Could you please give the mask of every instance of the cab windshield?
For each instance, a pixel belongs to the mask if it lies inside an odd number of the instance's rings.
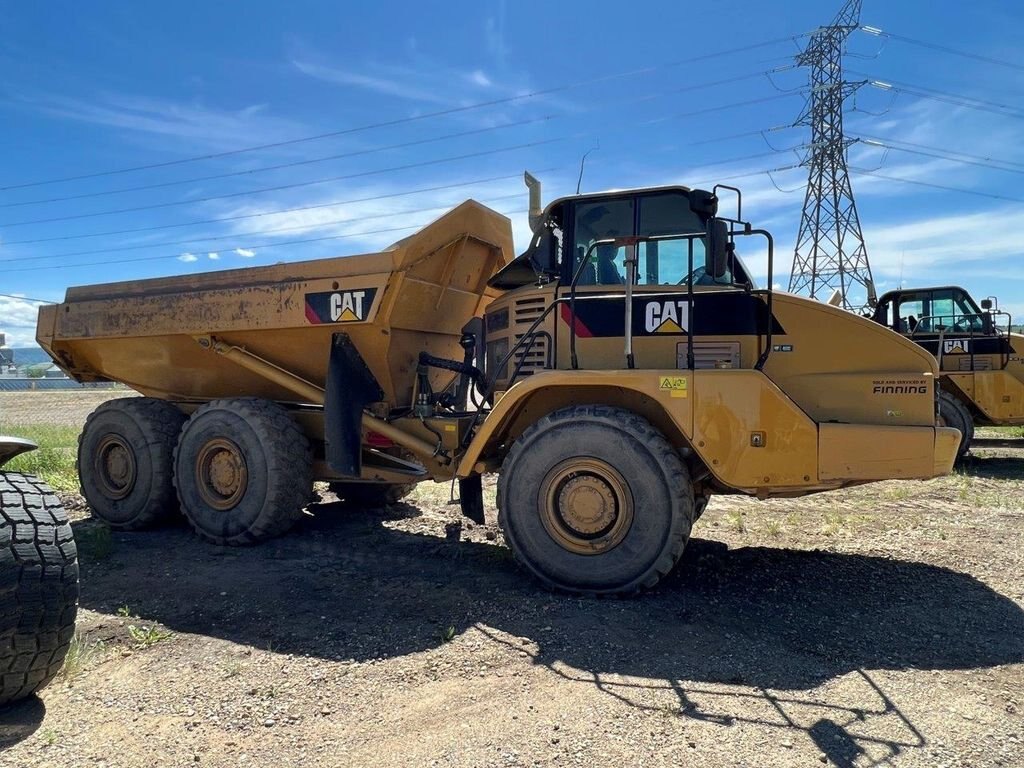
[[[885,308],[890,320],[896,322],[899,332],[914,334],[937,333],[942,329],[947,331],[982,332],[984,328],[981,311],[966,292],[957,288],[945,288],[925,291],[912,291],[901,294],[894,306]]]
[[[597,241],[628,236],[644,237],[690,235],[676,240],[640,243],[638,247],[637,285],[674,285],[685,284],[690,262],[690,250],[692,246],[694,264],[703,264],[705,260],[705,224],[699,215],[691,210],[688,197],[681,190],[623,198],[579,203],[575,210],[575,233],[572,264],[572,275],[589,253],[589,262],[583,267],[577,285],[623,285],[626,273],[625,262],[626,248],[607,244],[592,247]]]

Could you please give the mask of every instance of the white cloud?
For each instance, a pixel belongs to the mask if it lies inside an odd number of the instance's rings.
[[[467,79],[472,83],[479,86],[487,88],[493,86],[493,81],[483,71],[478,69],[468,74]]]
[[[235,254],[244,258],[253,258],[256,254],[254,250],[247,249],[243,248],[237,248],[233,250]]]
[[[218,252],[209,252],[207,255],[209,259],[214,260],[219,260],[220,256]]]
[[[410,100],[422,101],[439,104],[448,104],[452,101],[444,92],[425,88],[398,79],[358,73],[333,67],[302,59],[292,59],[292,65],[302,73],[313,78],[337,85],[350,86]]]
[[[78,98],[43,92],[14,102],[56,117],[143,133],[176,138],[217,148],[236,148],[242,135],[252,144],[288,139],[308,133],[309,129],[294,121],[269,115],[265,104],[250,104],[235,110],[209,107],[197,102],[185,103],[127,94],[104,93]]]
[[[386,197],[402,192],[402,188],[381,184],[345,188],[344,195],[356,198],[383,198],[342,204],[329,204],[343,193],[339,190],[330,190],[319,196],[301,199],[289,198],[287,205],[278,200],[248,203],[234,207],[213,209],[217,216],[227,217],[244,216],[249,218],[234,221],[235,233],[246,238],[264,238],[271,243],[309,235],[320,237],[337,237],[337,253],[352,253],[380,250],[405,237],[471,197],[499,211],[520,211],[526,207],[527,191],[517,177],[473,186],[438,190],[406,197]],[[523,248],[528,237],[526,214],[511,214],[516,241]],[[307,209],[272,213],[282,207],[319,206]],[[237,255],[249,257],[251,252],[235,249]]]
[[[35,330],[40,303],[21,298],[0,297],[0,332],[5,333],[7,345],[13,347],[31,346],[35,344]]]
[[[197,261],[198,257],[191,253],[185,252],[178,256],[178,260],[184,262],[188,263]]]

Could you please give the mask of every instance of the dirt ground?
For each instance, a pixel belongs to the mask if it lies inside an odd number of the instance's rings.
[[[0,391],[0,432],[6,424],[82,427],[89,413],[105,401],[119,397],[137,396],[135,392],[124,388],[114,389],[87,389],[23,391]]]
[[[0,766],[711,766],[1024,766],[1024,452],[1016,441],[988,443],[956,476],[925,482],[885,483],[793,501],[716,498],[701,522],[679,568],[653,592],[629,601],[581,599],[546,593],[515,567],[495,527],[461,522],[444,486],[424,486],[406,503],[384,510],[353,509],[326,497],[291,535],[252,549],[221,549],[202,543],[182,524],[147,533],[109,535],[69,496],[82,553],[81,641],[67,673],[36,698],[0,715]]]

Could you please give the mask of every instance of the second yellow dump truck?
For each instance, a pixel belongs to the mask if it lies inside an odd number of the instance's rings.
[[[968,452],[976,426],[1024,426],[1024,335],[1012,332],[1012,321],[1009,313],[998,310],[998,302],[992,298],[982,299],[980,307],[965,289],[958,285],[894,290],[882,296],[874,310],[875,320],[908,338],[935,356],[940,372],[940,389],[938,402],[940,422],[958,429],[962,435],[959,451],[961,457]]]
[[[532,241],[514,260],[509,220],[471,200],[382,253],[69,289],[64,303],[40,310],[37,338],[61,368],[78,381],[120,381],[146,396],[110,401],[91,415],[80,438],[79,467],[83,490],[95,514],[117,528],[140,528],[180,508],[200,536],[221,544],[250,544],[284,532],[298,519],[316,480],[329,481],[340,495],[360,500],[393,500],[416,481],[458,479],[464,514],[482,521],[481,475],[498,471],[499,523],[520,564],[548,586],[589,594],[626,593],[653,585],[677,563],[694,524],[712,495],[795,496],[883,479],[932,477],[950,472],[961,434],[935,425],[935,357],[903,337],[867,319],[806,299],[754,288],[736,248],[755,237],[767,244],[771,286],[771,236],[738,219],[718,215],[718,192],[666,187],[572,196],[541,207],[539,185],[530,176]]]

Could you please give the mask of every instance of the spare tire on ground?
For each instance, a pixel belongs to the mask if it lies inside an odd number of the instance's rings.
[[[77,551],[66,512],[50,488],[33,476],[11,472],[0,472],[0,706],[27,697],[49,683],[61,668],[73,637],[79,591]]]

